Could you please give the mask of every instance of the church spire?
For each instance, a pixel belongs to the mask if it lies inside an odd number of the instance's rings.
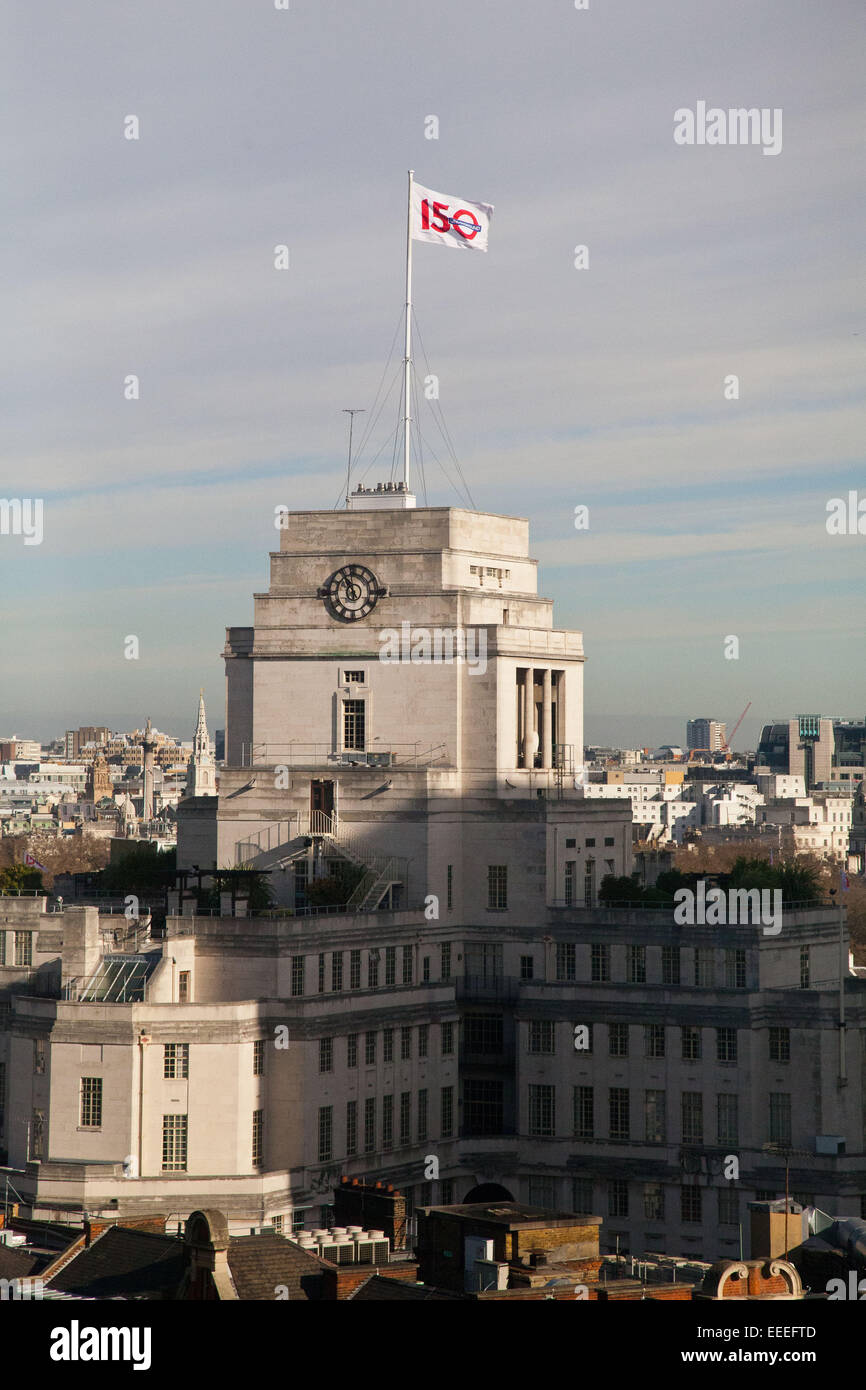
[[[196,728],[194,735],[192,751],[187,768],[186,796],[216,795],[215,763],[207,728],[203,690],[200,689]]]

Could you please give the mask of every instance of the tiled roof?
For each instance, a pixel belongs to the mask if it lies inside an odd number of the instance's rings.
[[[173,1295],[181,1281],[184,1269],[184,1246],[182,1241],[173,1237],[113,1225],[66,1264],[49,1282],[49,1287],[58,1291],[96,1298]]]
[[[452,1300],[465,1301],[464,1296],[458,1293],[393,1279],[379,1275],[373,1275],[349,1295],[349,1300],[358,1301],[410,1301]]]
[[[329,1268],[328,1264],[291,1241],[277,1234],[263,1234],[253,1236],[231,1237],[227,1253],[230,1272],[240,1300],[275,1301],[277,1287],[286,1287],[289,1300],[318,1300],[321,1296],[322,1272]]]
[[[25,1249],[0,1245],[0,1278],[12,1280],[16,1278],[21,1279],[33,1274],[40,1268],[44,1268],[48,1257],[38,1255]]]

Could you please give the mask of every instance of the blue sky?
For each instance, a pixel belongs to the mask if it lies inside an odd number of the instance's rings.
[[[587,740],[681,740],[688,714],[734,719],[751,698],[745,741],[771,716],[864,713],[864,536],[827,536],[826,500],[865,486],[864,416],[862,8],[850,0],[822,9],[802,0],[733,0],[725,6],[598,0],[579,13],[568,0],[359,0],[293,0],[287,13],[262,0],[92,1],[84,10],[18,5],[5,18],[2,85],[5,307],[2,347],[3,495],[45,498],[44,544],[0,535],[0,732],[44,737],[84,722],[136,728],[149,712],[157,725],[189,737],[202,684],[212,727],[222,725],[224,626],[252,621],[252,593],[266,587],[274,505],[331,508],[343,482],[347,406],[371,406],[401,309],[406,168],[427,186],[496,205],[487,256],[415,248],[415,306],[446,419],[478,507],[530,517],[543,591],[557,600],[557,623],[585,632]],[[783,109],[783,152],[767,158],[758,147],[680,147],[673,142],[674,111],[697,103]],[[430,503],[459,502],[434,465],[427,468]],[[273,270],[275,244],[289,244],[291,270]],[[574,505],[590,506],[590,530],[573,529]],[[141,399],[123,400],[126,374],[140,376]],[[124,636],[140,638],[140,660],[123,660]],[[740,636],[740,660],[723,658],[725,635]],[[590,269],[574,270],[574,245],[590,247]],[[724,377],[739,375],[740,400],[724,400]],[[127,114],[140,117],[141,139],[122,138]],[[439,140],[424,139],[427,115],[439,116]]]

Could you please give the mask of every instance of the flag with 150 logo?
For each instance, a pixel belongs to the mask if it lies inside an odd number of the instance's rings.
[[[464,247],[487,251],[488,234],[493,212],[493,205],[458,198],[433,191],[415,183],[412,188],[412,236],[414,240],[437,243],[453,247]]]

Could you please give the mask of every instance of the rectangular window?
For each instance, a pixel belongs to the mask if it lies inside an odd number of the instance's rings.
[[[186,1114],[168,1114],[163,1116],[162,1171],[185,1171],[187,1166],[188,1118]]]
[[[441,943],[441,962],[440,975],[442,980],[447,980],[451,978],[451,942]]]
[[[683,1026],[681,1030],[682,1050],[682,1060],[699,1060],[701,1056],[701,1029],[696,1026]]]
[[[422,959],[422,981],[425,983],[429,983],[431,979],[431,964],[429,955],[425,955]]]
[[[736,1094],[720,1093],[717,1096],[717,1143],[722,1144],[739,1143],[738,1122],[738,1098]]]
[[[189,1049],[188,1044],[164,1044],[163,1075],[167,1079],[188,1078],[189,1072],[188,1067]]]
[[[566,907],[574,906],[576,899],[576,874],[577,864],[575,860],[565,861],[564,882],[564,901]]]
[[[628,1181],[623,1179],[615,1179],[608,1182],[608,1212],[611,1217],[628,1217]]]
[[[682,1092],[682,1143],[703,1144],[703,1096],[701,1092]]]
[[[379,978],[379,951],[375,948],[370,951],[368,956],[367,987],[371,989],[378,988]]]
[[[627,950],[627,983],[646,983],[646,948],[642,946],[628,945]]]
[[[665,1054],[665,1026],[661,1024],[650,1024],[645,1026],[645,1035],[646,1057],[651,1058],[663,1058]]]
[[[609,1027],[609,1056],[624,1057],[629,1055],[628,1045],[629,1041],[629,1025],[625,1023],[611,1023]]]
[[[320,953],[318,957],[318,993],[325,993],[325,975],[326,957],[324,953]]]
[[[556,943],[556,981],[574,981],[576,977],[576,947],[574,943]]]
[[[349,699],[343,701],[343,748],[348,751],[363,751],[365,747],[365,701],[361,699]]]
[[[746,989],[746,953],[744,949],[726,949],[725,954],[725,983],[727,988]]]
[[[391,1150],[393,1143],[393,1094],[383,1095],[382,1128],[382,1149],[385,1151]]]
[[[790,1093],[770,1093],[769,1100],[769,1142],[779,1145],[790,1146],[791,1142],[791,1098]]]
[[[528,1185],[528,1197],[529,1205],[540,1209],[549,1211],[557,1209],[557,1194],[558,1182],[556,1178],[542,1177],[530,1177]]]
[[[358,1034],[351,1034],[347,1036],[347,1058],[346,1062],[347,1068],[356,1068],[358,1060]]]
[[[14,936],[14,966],[32,966],[32,953],[33,933],[26,931],[15,931]]]
[[[463,1125],[466,1135],[474,1137],[500,1134],[503,1127],[503,1084],[501,1080],[472,1080],[467,1078],[463,1083],[464,1115]]]
[[[264,1074],[265,1066],[265,1040],[261,1039],[253,1041],[253,1075],[260,1076]]]
[[[440,1098],[440,1121],[441,1137],[446,1138],[451,1136],[453,1131],[453,1086],[441,1087]]]
[[[318,1145],[317,1149],[318,1163],[329,1162],[333,1157],[333,1106],[327,1106],[318,1108]]]
[[[365,684],[365,674],[364,670],[356,669],[344,671],[344,684]]]
[[[591,947],[591,981],[596,982],[605,982],[610,980],[610,949],[608,945],[595,943]]]
[[[34,1109],[32,1113],[30,1140],[30,1159],[42,1161],[44,1158],[45,1126],[45,1111],[40,1109]]]
[[[263,1110],[259,1109],[253,1112],[252,1121],[252,1166],[263,1166],[263,1155]]]
[[[735,1186],[730,1185],[718,1188],[718,1220],[720,1225],[730,1225],[735,1226],[739,1224],[739,1194]]]
[[[666,1094],[664,1090],[654,1089],[645,1090],[645,1135],[647,1143],[666,1143]]]
[[[374,1151],[376,1146],[376,1097],[366,1097],[364,1104],[364,1150],[368,1153]]]
[[[800,989],[806,989],[810,987],[810,948],[806,946],[800,948]]]
[[[528,1049],[530,1053],[536,1053],[555,1054],[555,1025],[553,1020],[531,1020],[529,1024],[529,1040]]]
[[[555,1132],[555,1087],[551,1085],[529,1085],[529,1133],[533,1136],[553,1136]]]
[[[46,1062],[46,1050],[45,1041],[37,1038],[34,1042],[34,1070],[35,1074],[44,1074]]]
[[[620,1087],[612,1087],[609,1091],[609,1136],[611,1140],[627,1140],[630,1136],[629,1094],[628,1088]]]
[[[191,972],[181,970],[178,975],[178,1002],[182,1004],[190,1002],[191,989],[190,984]]]
[[[400,1098],[400,1140],[401,1144],[409,1144],[411,1137],[411,1092],[402,1092]]]
[[[463,1021],[463,1037],[464,1049],[467,1054],[498,1055],[503,1052],[503,1015],[465,1014]]]
[[[410,945],[404,945],[402,949],[402,982],[404,985],[413,983],[413,947]]]
[[[646,1220],[664,1222],[664,1189],[661,1183],[646,1183],[644,1187],[644,1216]]]
[[[452,1022],[442,1022],[440,1036],[441,1044],[441,1056],[453,1055],[453,1046],[454,1026]]]
[[[681,981],[680,966],[680,948],[675,946],[662,946],[662,984],[670,986],[679,986]]]
[[[450,911],[453,909],[453,865],[447,865],[446,882],[446,902],[447,910]]]
[[[102,1091],[103,1085],[102,1078],[85,1077],[81,1079],[80,1106],[80,1128],[100,1128],[102,1120]]]
[[[573,1088],[573,1133],[575,1138],[586,1139],[594,1139],[594,1087],[587,1085],[578,1085]]]
[[[717,1062],[737,1062],[737,1029],[729,1027],[716,1028]]]
[[[520,978],[523,980],[532,980],[534,977],[534,958],[530,955],[521,955],[520,960]]]
[[[400,1031],[401,1053],[401,1060],[407,1060],[411,1059],[412,1051],[412,1028],[409,1026],[403,1026]]]
[[[393,1063],[394,1041],[394,1032],[393,1028],[383,1029],[383,1061],[387,1064]]]
[[[357,1102],[353,1100],[348,1102],[346,1108],[346,1155],[351,1156],[357,1154]]]
[[[702,1188],[690,1185],[685,1185],[680,1188],[681,1202],[681,1221],[685,1224],[702,1224]]]
[[[291,996],[296,997],[304,995],[305,975],[305,956],[293,956],[291,959]]]
[[[488,910],[507,910],[507,865],[488,865]]]
[[[0,966],[6,966],[6,938],[7,934],[5,930],[0,929]]]
[[[357,990],[361,988],[361,949],[355,949],[350,951],[350,973],[349,988],[352,990]]]
[[[386,987],[395,985],[396,981],[396,947],[386,947],[385,956],[385,983]]]
[[[574,1213],[592,1214],[594,1206],[594,1187],[592,1178],[573,1178],[572,1183],[572,1209]]]
[[[615,837],[604,837],[604,845],[607,847],[613,847],[615,843]]]
[[[428,1058],[429,1034],[429,1029],[428,1025],[419,1025],[418,1030],[418,1058]]]
[[[376,1043],[377,1035],[375,1031],[369,1031],[365,1033],[365,1064],[368,1066],[375,1065],[376,1061]]]
[[[712,988],[714,984],[713,973],[713,948],[695,948],[694,983],[696,987],[705,988]]]
[[[769,1060],[777,1062],[790,1062],[790,1029],[786,1027],[769,1027]]]
[[[417,1106],[417,1137],[419,1142],[426,1141],[427,1137],[428,1121],[428,1092],[426,1088],[418,1091]]]
[[[341,991],[343,987],[343,951],[332,952],[331,963],[331,990],[335,992]]]
[[[333,1071],[333,1039],[329,1037],[320,1039],[319,1044],[319,1069],[320,1073],[324,1073]]]

